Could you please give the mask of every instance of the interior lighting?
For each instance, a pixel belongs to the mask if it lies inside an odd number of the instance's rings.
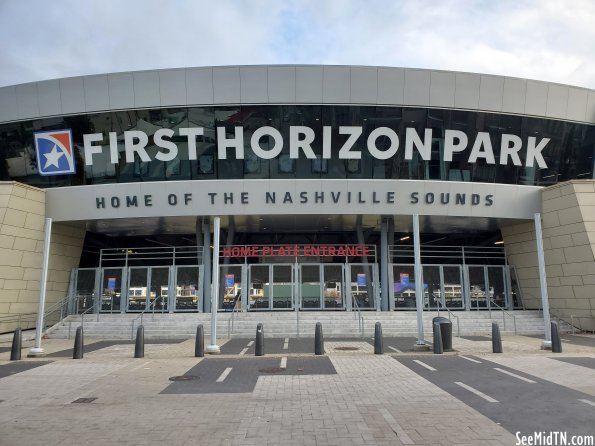
[[[504,244],[503,240],[498,241],[494,242],[495,245],[502,245]]]
[[[403,237],[402,237],[398,240],[402,241],[409,240],[410,238],[410,236],[405,236]]]

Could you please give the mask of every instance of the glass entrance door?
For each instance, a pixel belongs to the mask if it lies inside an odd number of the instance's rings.
[[[127,307],[128,311],[144,311],[147,306],[147,297],[148,279],[149,267],[131,267],[129,270],[128,293],[127,300],[128,298],[128,303]]]
[[[468,266],[469,294],[469,309],[474,310],[484,309],[488,308],[488,299],[487,290],[488,290],[486,273],[484,266]]]
[[[123,272],[123,268],[105,268],[102,270],[101,305],[100,307],[102,312],[120,312]]]
[[[300,267],[300,272],[299,276],[300,280],[299,287],[301,299],[301,309],[312,310],[321,309],[321,286],[322,282],[321,275],[321,265],[317,264],[302,264]]]
[[[156,312],[163,312],[168,310],[169,282],[169,267],[150,267],[150,280],[149,309],[153,310]]]
[[[344,298],[344,292],[345,288],[344,281],[344,265],[323,265],[323,280],[324,286],[323,290],[324,304],[324,309],[344,309],[345,305]]]
[[[220,296],[218,310],[235,311],[242,309],[242,275],[243,267],[238,265],[222,265],[220,268],[221,281],[220,290]]]
[[[266,264],[262,265],[249,265],[249,293],[248,310],[289,310],[293,309],[294,295],[294,265],[290,264]]]
[[[350,289],[353,308],[366,309],[371,309],[375,308],[375,274],[374,276],[375,265],[371,264],[348,264],[349,270],[348,278]]]
[[[168,307],[169,285],[169,267],[130,267],[128,275],[128,294],[127,299],[128,303],[127,307],[128,311],[143,311],[147,310],[159,312],[167,311]]]
[[[200,302],[201,302],[199,290],[200,290],[200,266],[178,266],[176,269],[176,287],[174,307],[176,311],[198,311]]]
[[[97,271],[94,267],[93,269],[80,269],[76,270],[76,281],[74,301],[74,313],[79,314],[88,311],[95,303],[95,282]]]
[[[249,284],[248,307],[249,310],[258,310],[269,309],[270,287],[270,265],[250,265],[249,270]]]

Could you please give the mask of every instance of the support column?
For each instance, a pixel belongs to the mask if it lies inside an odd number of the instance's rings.
[[[52,220],[51,218],[46,218],[45,221],[44,247],[43,254],[43,259],[41,275],[39,301],[36,328],[35,344],[33,348],[30,349],[29,356],[40,356],[44,355],[44,350],[41,346],[41,342],[44,320],[45,304],[47,284],[47,277],[49,261]]]
[[[388,224],[387,219],[384,218],[381,223],[380,244],[380,272],[381,294],[381,311],[388,311],[388,293],[389,289],[388,284],[388,239],[387,241]]]
[[[203,312],[211,312],[211,249],[210,245],[211,241],[210,230],[210,219],[208,218],[203,220],[202,228],[203,234],[203,274],[204,278],[203,283]]]
[[[363,267],[364,274],[366,275],[366,284],[368,299],[374,299],[374,304],[377,309],[378,304],[374,291],[375,289],[372,284],[373,280],[372,274],[370,274],[369,260],[367,256],[363,256],[362,261],[364,262]],[[356,232],[358,243],[359,245],[364,246],[365,244],[365,239],[362,226],[362,215],[358,215],[356,221]],[[346,276],[346,286],[351,290],[351,278]],[[351,298],[353,304],[353,296]]]
[[[535,213],[534,217],[537,246],[537,252],[539,272],[541,297],[542,302],[544,325],[544,336],[543,349],[551,349],[552,345],[551,339],[550,322],[549,305],[545,264],[543,246],[543,242],[541,220],[541,213]]]
[[[418,338],[413,348],[422,349],[426,348],[424,337],[423,318],[424,296],[420,247],[419,222],[419,215],[414,213],[413,218],[414,254],[414,271],[415,279],[416,301],[417,328]]]
[[[217,315],[219,292],[219,256],[220,234],[220,217],[214,217],[214,234],[213,257],[212,277],[211,284],[212,282],[211,303],[211,344],[207,346],[206,351],[211,354],[216,354],[220,353],[220,349],[217,343],[217,337],[216,333],[217,323]]]

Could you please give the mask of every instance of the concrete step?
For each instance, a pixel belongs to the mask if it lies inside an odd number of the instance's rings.
[[[373,335],[375,322],[381,322],[384,336],[409,336],[417,334],[417,314],[412,311],[379,312],[369,311],[359,313],[342,311],[338,312],[324,311],[292,311],[288,312],[257,312],[235,313],[224,312],[218,314],[217,327],[218,335],[223,337],[232,336],[253,337],[258,323],[263,323],[265,336],[297,336],[299,323],[299,336],[313,336],[316,322],[322,322],[324,335],[339,336],[356,336],[360,334],[360,319],[364,327],[364,334]],[[211,315],[203,313],[157,313],[143,315],[142,320],[145,330],[145,336],[149,338],[187,338],[195,336],[197,324],[203,324],[206,334],[210,334],[210,325]],[[84,317],[85,336],[108,339],[131,339],[141,321],[139,314],[100,314],[99,316],[90,314]],[[492,320],[498,323],[503,334],[513,334],[514,321],[508,314],[502,320],[502,313],[493,311],[490,318],[490,312],[462,311],[451,315],[454,335],[490,335]],[[544,329],[543,320],[539,312],[530,310],[510,312],[514,315],[518,334],[542,334]],[[81,316],[74,315],[67,318],[48,331],[49,337],[60,338],[73,337],[77,327],[81,324]],[[429,335],[432,331],[432,318],[437,316],[437,312],[423,312],[424,332]],[[447,317],[449,313],[441,312],[440,316]]]

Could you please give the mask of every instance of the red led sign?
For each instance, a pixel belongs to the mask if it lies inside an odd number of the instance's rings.
[[[307,257],[334,256],[361,257],[370,255],[370,247],[363,245],[265,245],[260,245],[256,246],[234,246],[221,248],[221,257],[295,257],[302,256]]]

